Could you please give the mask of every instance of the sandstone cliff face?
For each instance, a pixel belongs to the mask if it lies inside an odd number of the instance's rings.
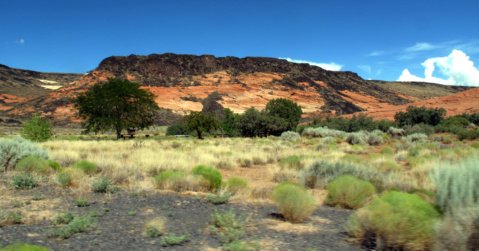
[[[369,110],[392,109],[398,105],[403,105],[416,100],[413,96],[405,94],[391,86],[377,81],[366,81],[353,72],[334,72],[306,64],[298,64],[275,58],[255,57],[238,58],[234,57],[216,57],[209,55],[180,55],[167,53],[144,56],[131,55],[110,57],[103,60],[96,69],[57,90],[50,91],[48,94],[26,101],[7,112],[15,117],[27,117],[33,112],[40,112],[58,121],[78,122],[72,102],[77,95],[96,83],[113,77],[122,78],[141,83],[143,87],[155,94],[158,105],[177,114],[186,114],[191,111],[198,111],[202,109],[201,101],[214,91],[222,95],[220,103],[225,107],[240,113],[250,107],[263,108],[269,100],[276,98],[288,98],[300,104],[307,116],[322,114],[350,114]],[[453,89],[445,89],[438,87],[441,91],[454,93]]]

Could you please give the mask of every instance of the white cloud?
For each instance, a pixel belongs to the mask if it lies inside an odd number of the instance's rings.
[[[342,68],[344,66],[333,62],[329,63],[323,63],[308,61],[304,60],[300,60],[289,58],[281,58],[279,59],[284,59],[290,62],[297,63],[304,63],[320,67],[326,70],[335,71],[340,71]]]
[[[410,81],[429,82],[450,85],[473,86],[479,86],[479,70],[474,65],[474,63],[463,51],[454,49],[448,56],[442,57],[436,57],[425,60],[422,64],[424,68],[424,77],[421,77],[411,74],[408,69],[404,69],[398,81]],[[436,70],[446,78],[435,77],[434,74]]]
[[[375,57],[380,56],[385,54],[385,52],[383,51],[373,51],[367,54],[367,56],[371,57]]]
[[[429,43],[421,42],[423,43],[417,43],[413,46],[409,47],[403,50],[406,52],[417,52],[434,50],[442,47],[438,45],[434,45]]]

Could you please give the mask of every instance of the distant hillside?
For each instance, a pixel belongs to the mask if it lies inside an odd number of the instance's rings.
[[[387,90],[399,93],[405,96],[412,97],[418,100],[427,99],[437,97],[450,95],[459,92],[471,89],[471,87],[454,86],[450,86],[431,83],[419,82],[397,82],[375,81],[370,81],[372,82],[378,85],[378,86]]]
[[[17,118],[29,117],[33,112],[40,112],[59,122],[79,122],[72,101],[80,93],[86,90],[89,86],[112,77],[124,78],[141,83],[143,87],[155,94],[157,103],[160,107],[179,115],[203,109],[201,101],[213,92],[218,92],[222,97],[219,102],[225,107],[240,113],[250,107],[263,108],[269,100],[276,98],[288,98],[301,105],[306,116],[312,116],[332,114],[350,114],[372,110],[388,109],[400,105],[408,104],[424,97],[436,97],[458,92],[464,89],[424,83],[393,83],[378,81],[366,81],[353,72],[333,72],[307,64],[298,64],[275,58],[251,57],[246,58],[185,55],[167,53],[144,56],[131,55],[110,57],[103,60],[96,69],[82,76],[66,74],[59,74],[39,77],[30,75],[29,82],[19,80],[16,85],[38,91],[39,79],[61,82],[64,86],[56,90],[44,91],[46,94],[39,95],[35,98],[21,101],[6,113]],[[11,71],[10,80],[20,74]],[[166,117],[173,117],[171,113]]]

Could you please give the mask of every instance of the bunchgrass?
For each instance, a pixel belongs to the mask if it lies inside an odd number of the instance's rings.
[[[331,182],[328,186],[328,194],[325,203],[329,205],[335,206],[339,206],[352,209],[356,209],[361,207],[366,204],[368,200],[376,193],[376,188],[370,182],[364,181],[352,176],[341,176]]]

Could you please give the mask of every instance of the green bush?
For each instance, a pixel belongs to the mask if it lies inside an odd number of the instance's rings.
[[[60,214],[55,217],[55,223],[58,224],[67,224],[71,222],[75,217],[73,214],[69,212],[65,212]]]
[[[86,215],[84,216],[76,216],[70,221],[67,224],[52,230],[49,234],[49,236],[54,237],[59,237],[63,239],[67,239],[69,238],[73,235],[77,233],[80,233],[85,232],[91,229],[96,226],[96,221],[94,217],[90,215]]]
[[[160,242],[161,246],[165,247],[170,246],[182,245],[184,243],[189,241],[189,236],[185,234],[181,235],[169,234],[162,237]]]
[[[265,137],[271,135],[279,136],[285,131],[290,130],[289,125],[287,120],[282,118],[271,115],[263,111],[259,111],[253,107],[248,109],[239,117],[238,124],[238,128],[242,136],[247,137]]]
[[[50,162],[47,160],[37,156],[28,156],[18,161],[18,162],[15,168],[19,171],[27,172],[31,172],[39,174],[50,174],[53,170],[50,165]]]
[[[189,131],[190,132],[188,128],[185,124],[184,122],[179,122],[179,123],[172,125],[167,128],[166,135],[189,135]]]
[[[376,248],[410,250],[429,250],[432,246],[434,242],[434,226],[441,214],[436,210],[434,206],[428,203],[416,195],[393,191],[389,191],[376,198],[369,204],[365,207],[360,209],[350,217],[347,228],[350,234],[358,239],[371,238],[371,235],[375,236],[381,246],[374,247]]]
[[[476,178],[479,177],[479,157],[472,157],[457,162],[453,164],[451,163],[443,163],[436,166],[432,172],[432,179],[436,187],[436,203],[441,210],[450,212],[454,212],[454,211],[477,206],[479,202],[479,180]]]
[[[395,125],[394,121],[384,120],[375,120],[372,118],[365,115],[361,115],[357,116],[354,116],[350,118],[341,117],[339,116],[322,118],[318,118],[313,121],[313,124],[316,126],[328,127],[329,128],[346,132],[355,132],[363,130],[368,131],[378,130],[385,131],[390,127]]]
[[[370,145],[380,145],[384,143],[386,137],[384,132],[375,130],[375,131],[369,133],[367,137],[367,143]]]
[[[212,224],[211,231],[218,236],[221,243],[230,243],[238,241],[244,237],[245,233],[245,219],[242,217],[236,214],[231,210],[223,212],[216,211],[212,213]]]
[[[357,177],[364,180],[369,181],[373,183],[377,186],[382,186],[382,175],[376,171],[361,165],[358,165],[347,162],[333,162],[320,160],[315,162],[301,172],[301,180],[303,185],[310,188],[324,188],[333,180],[340,176],[349,175]]]
[[[362,145],[366,144],[368,139],[368,135],[367,133],[363,131],[361,131],[357,132],[349,133],[346,138],[346,142],[347,142],[352,145],[356,145],[357,144]]]
[[[286,183],[284,183],[279,185],[274,189],[272,194],[272,198],[284,218],[292,222],[302,222],[310,216],[314,211],[316,206],[314,197],[305,189],[297,185]]]
[[[21,173],[14,175],[12,178],[12,185],[13,185],[15,189],[30,189],[35,187],[39,184],[38,183],[35,177],[32,175],[28,173]]]
[[[312,127],[308,127],[303,130],[302,134],[303,136],[312,137],[323,137],[321,138],[329,137],[338,138],[336,137],[342,138],[346,136],[346,132],[338,130],[332,129],[327,128],[329,127],[318,127],[314,128]]]
[[[28,156],[37,156],[41,158],[47,159],[48,157],[47,152],[37,145],[31,142],[20,137],[17,137],[12,139],[0,139],[0,168],[6,171],[14,169],[18,161]]]
[[[46,247],[36,245],[21,243],[14,243],[16,244],[11,244],[2,248],[0,248],[0,251],[50,251],[52,250]]]
[[[242,178],[238,177],[231,177],[225,182],[224,186],[227,191],[233,194],[235,194],[241,190],[246,188],[248,184],[246,180]]]
[[[47,160],[48,164],[50,167],[51,168],[56,171],[59,171],[61,169],[61,165],[57,162],[53,160]]]
[[[405,135],[406,134],[405,130],[401,128],[389,127],[389,130],[388,128],[387,133],[393,137],[400,137]]]
[[[404,127],[405,131],[407,135],[419,133],[420,134],[430,135],[434,133],[435,131],[435,127],[427,124],[419,123],[421,124],[416,124],[412,126],[409,125]]]
[[[289,141],[296,141],[300,139],[301,137],[299,133],[292,131],[286,131],[282,133],[280,137],[281,137],[281,139]]]
[[[100,177],[92,183],[92,191],[96,193],[102,193],[113,192],[113,185],[111,181],[108,177]]]
[[[412,126],[418,124],[425,124],[435,126],[441,122],[444,118],[446,114],[446,110],[442,108],[433,108],[419,107],[409,106],[405,112],[399,112],[395,114],[395,121],[401,126],[405,126],[409,125]]]
[[[194,175],[200,176],[207,182],[207,186],[209,190],[214,191],[220,188],[222,184],[222,176],[220,172],[216,169],[212,167],[200,165],[193,168],[192,173]]]
[[[208,202],[209,202],[215,205],[219,205],[228,203],[230,196],[231,198],[231,193],[225,192],[220,192],[222,193],[214,194],[207,194],[206,198]]]
[[[278,162],[279,165],[284,168],[295,169],[302,169],[303,167],[302,157],[296,155],[292,155],[284,158],[281,158]]]
[[[53,134],[52,127],[49,121],[40,117],[39,115],[35,115],[29,120],[24,123],[22,128],[21,135],[23,138],[38,142],[43,142],[51,138]]]
[[[439,132],[446,132],[457,133],[462,130],[466,129],[471,123],[470,121],[463,117],[459,116],[455,116],[442,120],[436,127],[436,131]]]
[[[73,168],[76,168],[81,170],[86,174],[90,175],[94,174],[98,172],[98,168],[97,165],[89,161],[85,160],[82,160],[78,161],[73,164]]]
[[[72,183],[72,178],[69,172],[65,172],[61,171],[63,172],[58,172],[56,175],[56,181],[60,186],[65,187],[69,187]]]
[[[370,182],[364,181],[352,176],[340,176],[331,182],[328,186],[328,194],[325,203],[328,205],[346,207],[344,208],[355,209],[362,207],[376,192],[376,188]]]
[[[22,216],[19,212],[11,211],[0,211],[0,227],[1,227],[9,225],[20,224],[22,223]]]

